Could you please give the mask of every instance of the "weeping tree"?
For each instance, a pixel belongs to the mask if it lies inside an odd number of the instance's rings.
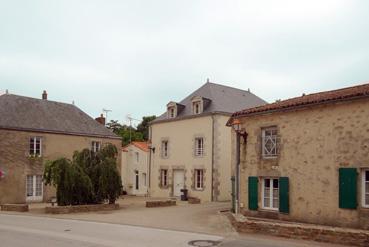
[[[44,181],[45,185],[51,185],[56,187],[58,205],[62,206],[69,205],[75,205],[100,203],[107,201],[112,204],[116,201],[120,194],[122,189],[122,181],[117,166],[117,148],[110,143],[98,152],[93,152],[87,149],[80,151],[75,151],[72,160],[63,158],[52,161],[48,161],[45,166],[44,175]]]

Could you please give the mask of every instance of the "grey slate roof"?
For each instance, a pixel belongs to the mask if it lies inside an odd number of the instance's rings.
[[[191,104],[191,99],[196,96],[199,96],[205,98],[212,100],[211,101],[208,107],[204,110],[202,114],[195,116],[207,115],[205,114],[216,113],[231,114],[237,111],[267,104],[267,102],[255,95],[248,91],[243,90],[209,82],[208,82],[201,87],[185,98],[185,99],[177,103],[184,105],[185,107],[179,114],[176,118],[170,119],[167,118],[167,114],[166,112],[159,117],[155,120],[151,122],[151,124],[163,121],[173,121],[188,117],[194,116],[192,112]]]
[[[77,107],[71,104],[62,103],[53,101],[39,99],[9,94],[4,94],[0,96],[0,129],[11,129],[29,131],[54,133],[87,136],[91,136],[109,138],[119,138],[118,136],[85,113]]]

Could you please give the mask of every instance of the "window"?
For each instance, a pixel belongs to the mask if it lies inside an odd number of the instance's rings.
[[[278,210],[279,208],[279,180],[274,178],[264,178],[263,181],[262,196],[263,204],[263,208],[273,210]]]
[[[195,169],[195,188],[196,190],[200,190],[203,189],[204,185],[203,183],[204,179],[203,177],[204,173],[205,172],[201,169]]]
[[[168,152],[168,146],[169,148],[168,143],[168,141],[162,141],[162,156],[163,158],[167,158],[169,153]]]
[[[203,138],[196,138],[195,141],[195,156],[203,156],[204,152],[204,142]]]
[[[160,184],[162,187],[166,187],[168,184],[168,170],[166,169],[161,169],[160,176]]]
[[[365,207],[369,208],[369,170],[363,170],[362,177],[362,206]]]
[[[168,110],[168,117],[170,118],[174,118],[175,116],[175,108],[173,107],[169,107]]]
[[[200,102],[194,102],[193,105],[193,113],[196,114],[200,114],[201,113],[200,108]]]
[[[40,137],[31,137],[30,140],[30,145],[29,154],[32,156],[41,156],[42,152],[42,138]]]
[[[135,155],[136,163],[139,163],[139,153],[137,152],[135,152]]]
[[[99,152],[101,148],[101,143],[96,141],[92,141],[91,148],[92,152]]]
[[[147,178],[146,173],[142,173],[142,176],[143,186],[145,186],[146,188],[147,184],[147,179],[146,181]]]
[[[27,175],[26,182],[26,192],[27,200],[42,200],[43,192],[42,180],[42,176],[40,175]]]
[[[262,155],[264,158],[268,158],[275,157],[278,155],[277,136],[277,128],[275,127],[270,128],[262,129]]]
[[[135,189],[138,190],[139,190],[139,173],[136,169],[135,174]]]

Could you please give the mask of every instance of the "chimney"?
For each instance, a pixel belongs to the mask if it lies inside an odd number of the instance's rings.
[[[42,98],[43,100],[47,100],[47,94],[46,90],[44,90],[42,96]]]
[[[100,117],[96,118],[95,120],[101,124],[105,126],[105,116],[104,118],[103,114],[101,114]]]

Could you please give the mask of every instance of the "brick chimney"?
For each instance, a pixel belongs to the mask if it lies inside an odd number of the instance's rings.
[[[44,90],[42,96],[42,98],[43,100],[47,100],[47,94],[46,90]]]
[[[104,118],[103,114],[101,114],[100,117],[96,118],[95,120],[101,124],[105,126],[105,116]]]

